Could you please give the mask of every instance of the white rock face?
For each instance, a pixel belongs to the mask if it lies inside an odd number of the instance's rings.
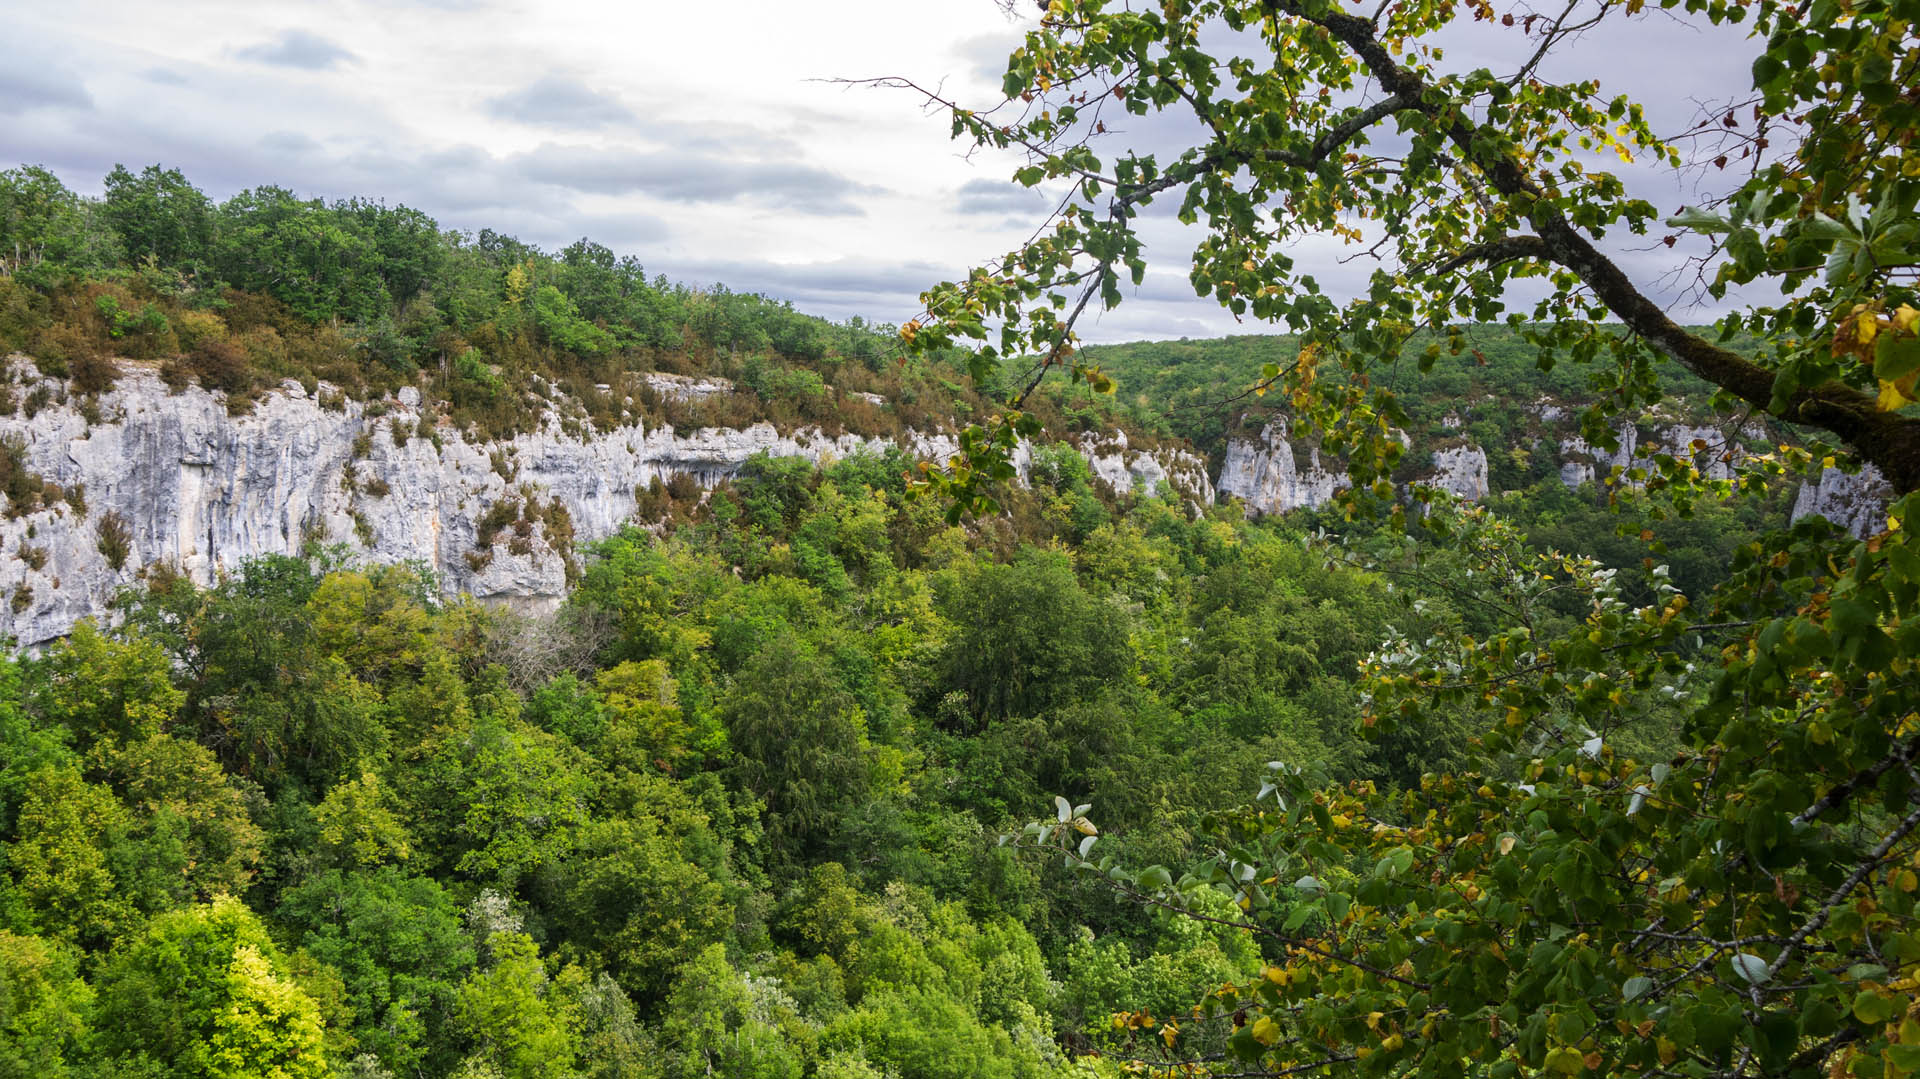
[[[1857,473],[1850,475],[1837,469],[1824,469],[1816,481],[1802,486],[1796,498],[1792,513],[1793,521],[1817,513],[1858,537],[1864,538],[1887,529],[1887,511],[1894,498],[1894,491],[1877,468],[1866,464]]]
[[[1317,448],[1310,449],[1304,466],[1289,439],[1287,422],[1281,419],[1268,423],[1257,440],[1238,439],[1229,441],[1217,486],[1219,493],[1242,498],[1248,518],[1284,513],[1297,508],[1314,508],[1331,501],[1337,491],[1349,485],[1344,473],[1324,466]]]
[[[370,417],[360,402],[329,411],[293,383],[267,396],[246,416],[230,417],[221,398],[195,388],[173,395],[151,371],[130,368],[98,403],[99,423],[91,423],[70,403],[0,418],[0,436],[22,442],[26,467],[63,487],[84,489],[86,516],[64,504],[0,524],[0,632],[27,646],[64,636],[79,618],[101,615],[110,596],[150,563],[173,565],[204,586],[256,556],[297,553],[311,540],[342,544],[372,562],[420,561],[436,573],[443,589],[532,610],[550,609],[565,596],[567,552],[556,551],[540,525],[522,537],[503,529],[488,550],[475,550],[479,522],[503,498],[565,506],[578,543],[614,534],[633,514],[636,489],[684,473],[706,488],[734,475],[755,453],[805,458],[817,464],[890,447],[888,441],[802,429],[783,436],[769,423],[738,430],[623,427],[602,435],[568,436],[554,419],[540,430],[500,443],[474,444],[422,412],[418,391],[402,390],[383,416]],[[1211,502],[1204,461],[1192,454],[1133,452],[1123,445],[1095,455],[1094,469],[1116,487],[1153,492],[1170,480]],[[112,513],[127,523],[131,550],[117,570],[99,549],[99,526]],[[918,457],[944,461],[958,450],[952,435],[910,434],[899,448]],[[718,393],[715,379],[674,384],[689,395]],[[16,382],[38,378],[23,357],[12,357]],[[1024,446],[1016,461],[1024,479],[1029,458]],[[395,425],[414,435],[395,442]]]
[[[1205,458],[1183,449],[1148,452],[1132,450],[1124,431],[1103,438],[1089,433],[1079,439],[1076,446],[1096,476],[1118,493],[1140,492],[1150,496],[1159,493],[1163,485],[1170,485],[1208,505],[1215,500],[1214,486],[1208,475]],[[1025,458],[1016,462],[1025,478]]]
[[[1314,450],[1305,466],[1288,438],[1287,421],[1277,418],[1255,439],[1229,440],[1217,486],[1219,493],[1243,498],[1249,518],[1323,505],[1348,483],[1337,462],[1324,462]],[[1570,429],[1558,439],[1557,469],[1562,483],[1572,488],[1604,480],[1615,469],[1656,468],[1656,455],[1664,454],[1690,461],[1705,477],[1729,480],[1744,449],[1729,438],[1728,429],[1653,417],[1656,424],[1644,438],[1634,424],[1621,424],[1615,431],[1618,448],[1608,451],[1592,445]],[[1818,512],[1862,538],[1883,528],[1893,491],[1878,471],[1869,465],[1853,476],[1831,468],[1798,492],[1792,519]],[[1482,446],[1460,445],[1433,451],[1433,471],[1424,481],[1465,500],[1481,500],[1490,494],[1488,458]],[[1542,401],[1532,407],[1542,422],[1572,421],[1579,410]],[[1772,439],[1763,423],[1755,419],[1739,432],[1742,439]],[[1450,430],[1460,426],[1458,413],[1448,413],[1441,425]]]
[[[1434,487],[1448,492],[1457,498],[1472,501],[1484,499],[1488,493],[1488,461],[1484,450],[1480,446],[1464,445],[1434,451],[1432,458],[1434,473],[1424,481]]]

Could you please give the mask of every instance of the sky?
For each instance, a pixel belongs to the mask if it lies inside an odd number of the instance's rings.
[[[949,121],[910,93],[835,82],[896,75],[981,106],[998,101],[998,73],[1028,24],[991,0],[742,0],[718,6],[649,0],[175,0],[167,4],[70,0],[60,4],[13,3],[0,10],[0,168],[39,163],[90,195],[113,164],[175,166],[216,200],[264,183],[319,197],[367,196],[422,209],[451,229],[490,228],[554,250],[585,235],[677,281],[767,293],[827,318],[899,323],[919,313],[919,291],[1011,249],[1046,215],[1046,197],[1009,181],[1020,160],[949,141]],[[1755,46],[1740,34],[1679,26],[1657,14],[1596,31],[1562,55],[1558,75],[1595,77],[1648,103],[1661,130],[1685,128],[1705,103],[1742,89]],[[1261,332],[1192,293],[1185,276],[1196,234],[1160,213],[1142,222],[1152,269],[1118,308],[1081,325],[1089,341]],[[1714,312],[1665,276],[1673,257],[1640,244],[1614,249],[1634,277],[1686,321]],[[1449,63],[1510,68],[1523,41],[1465,30],[1449,40]],[[1698,198],[1700,179],[1629,169],[1628,180],[1664,211]],[[1138,121],[1109,137],[1111,146],[1171,150],[1192,133],[1174,120]],[[1299,253],[1334,294],[1365,278],[1365,266],[1339,265],[1335,246],[1307,244]],[[1497,9],[1525,13],[1525,0],[1496,0]]]

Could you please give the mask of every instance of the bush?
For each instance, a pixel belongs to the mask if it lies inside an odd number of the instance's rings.
[[[131,551],[132,535],[130,526],[123,516],[116,511],[109,511],[102,515],[96,525],[96,544],[99,551],[115,571],[122,570]]]
[[[253,380],[252,365],[246,350],[232,342],[222,338],[209,338],[200,342],[188,356],[188,365],[202,387],[231,394],[243,394],[251,390]]]

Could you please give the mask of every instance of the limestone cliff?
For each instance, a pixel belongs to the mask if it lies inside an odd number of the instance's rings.
[[[1661,455],[1689,461],[1702,473],[1716,479],[1730,478],[1739,452],[1723,429],[1656,415],[1643,418],[1643,424],[1622,424],[1613,432],[1618,446],[1610,451],[1590,444],[1574,430],[1574,409],[1542,403],[1533,410],[1556,453],[1552,466],[1568,488],[1593,483],[1619,470],[1654,469]],[[1347,483],[1337,462],[1324,462],[1317,448],[1291,442],[1284,418],[1268,422],[1257,436],[1228,440],[1217,488],[1221,495],[1240,498],[1250,519],[1324,505]],[[1859,536],[1884,526],[1885,511],[1892,498],[1891,488],[1871,465],[1853,475],[1831,468],[1799,490],[1792,517],[1821,514]],[[1430,463],[1415,478],[1463,499],[1480,500],[1490,493],[1488,458],[1484,447],[1460,443],[1453,433],[1462,427],[1457,415],[1449,413],[1441,425],[1450,443],[1429,452]],[[1744,438],[1771,441],[1768,431],[1755,420],[1740,433]]]
[[[25,394],[42,385],[53,404],[0,418],[0,437],[18,443],[25,468],[81,496],[0,521],[0,631],[29,646],[63,635],[82,617],[101,614],[109,597],[150,563],[172,565],[204,585],[253,557],[297,553],[310,541],[343,544],[372,561],[420,560],[436,574],[443,590],[538,610],[558,604],[566,588],[568,551],[555,550],[554,521],[569,523],[574,544],[615,533],[636,509],[636,490],[681,474],[710,489],[759,452],[823,462],[887,445],[879,440],[807,430],[780,433],[772,425],[687,431],[637,425],[575,437],[555,419],[537,431],[498,443],[473,443],[436,420],[413,389],[371,406],[289,383],[240,416],[231,416],[220,396],[194,388],[173,394],[151,370],[128,368],[114,388],[83,408],[21,357],[12,357],[12,378]],[[1096,475],[1117,488],[1155,491],[1168,482],[1209,503],[1214,495],[1202,457],[1178,451],[1136,451],[1123,440],[1089,441],[1080,444]],[[919,457],[944,460],[956,450],[950,434],[910,434],[900,448]],[[732,386],[663,376],[657,391],[694,396],[732,392]],[[122,543],[102,542],[102,529],[123,534]]]

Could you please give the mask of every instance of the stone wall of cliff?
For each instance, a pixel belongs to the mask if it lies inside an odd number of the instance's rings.
[[[563,508],[576,544],[607,537],[632,518],[637,490],[682,474],[709,488],[735,473],[756,453],[822,462],[886,448],[885,441],[805,430],[782,433],[769,424],[685,432],[637,425],[576,437],[554,420],[538,431],[498,443],[473,443],[439,422],[412,389],[371,406],[289,383],[235,417],[219,396],[195,388],[172,393],[153,371],[129,366],[113,389],[83,408],[18,355],[7,362],[24,397],[43,385],[54,404],[0,418],[0,437],[18,444],[23,465],[48,481],[83,492],[84,509],[63,501],[0,521],[0,632],[27,646],[65,635],[79,618],[102,614],[110,597],[149,564],[171,565],[204,585],[255,556],[298,553],[311,541],[342,544],[373,562],[418,560],[434,571],[444,590],[536,610],[555,606],[565,594],[567,557],[548,534],[555,504]],[[1203,458],[1178,451],[1135,451],[1123,439],[1081,443],[1095,475],[1118,489],[1156,491],[1167,482],[1208,503],[1214,496]],[[920,458],[945,459],[957,448],[951,434],[911,434],[899,448]],[[483,546],[478,540],[503,502],[523,508]],[[732,392],[732,387],[686,380],[657,389],[693,395]],[[125,553],[116,559],[101,538],[102,526],[124,529]]]
[[[1568,488],[1593,483],[1618,469],[1653,468],[1659,454],[1688,459],[1704,474],[1716,479],[1730,478],[1738,449],[1730,446],[1727,432],[1717,427],[1655,417],[1649,425],[1622,424],[1614,431],[1618,446],[1611,451],[1591,445],[1573,430],[1573,409],[1544,405],[1535,411],[1558,450],[1553,466]],[[1258,435],[1228,440],[1217,488],[1222,495],[1241,498],[1247,517],[1254,518],[1325,505],[1347,482],[1337,462],[1323,460],[1318,449],[1292,439],[1284,418],[1267,423]],[[1877,470],[1868,465],[1855,474],[1829,468],[1799,490],[1793,510],[1793,519],[1817,513],[1860,536],[1882,527],[1893,492]],[[1489,463],[1485,447],[1456,443],[1430,451],[1430,464],[1417,479],[1465,500],[1481,500],[1489,495]],[[1770,440],[1769,432],[1752,421],[1741,436]]]

